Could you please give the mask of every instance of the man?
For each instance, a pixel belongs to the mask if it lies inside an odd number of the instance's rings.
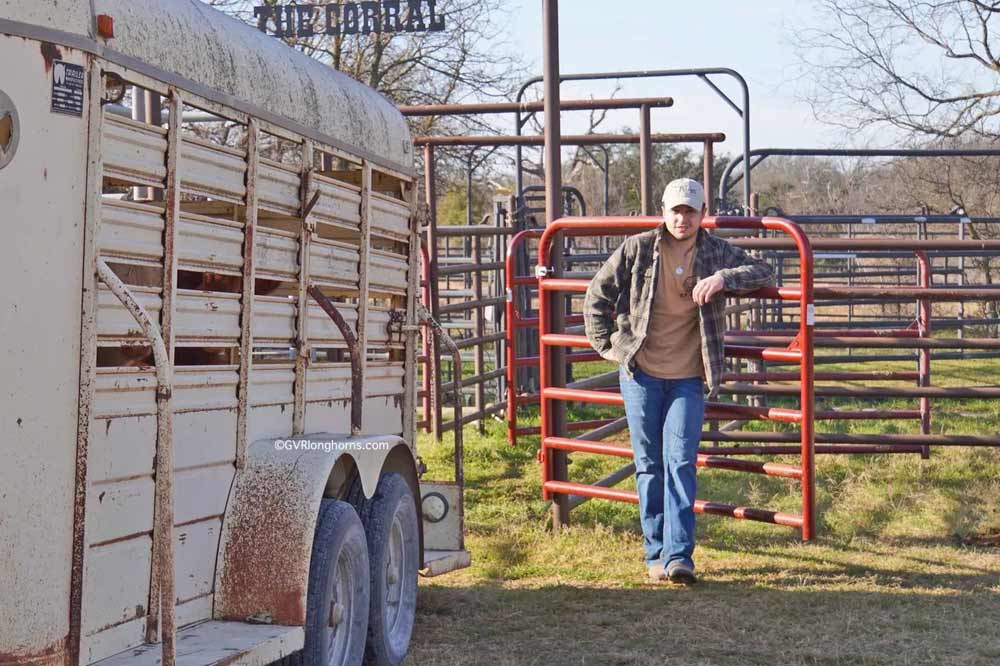
[[[647,569],[650,579],[690,584],[696,581],[693,559],[695,523],[696,459],[704,416],[703,378],[714,396],[723,377],[724,296],[744,294],[773,284],[770,266],[700,228],[705,213],[704,190],[698,182],[687,178],[670,181],[663,194],[663,224],[653,230],[629,237],[602,266],[590,284],[584,304],[585,331],[591,344],[602,357],[620,364],[620,382],[633,450]]]

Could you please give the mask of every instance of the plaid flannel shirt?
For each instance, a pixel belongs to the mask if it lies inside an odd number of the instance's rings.
[[[603,358],[621,364],[630,376],[634,368],[634,358],[649,334],[648,327],[659,273],[660,241],[666,231],[664,224],[655,229],[629,237],[607,260],[590,283],[583,308],[586,336],[593,347]],[[699,323],[702,359],[710,394],[715,396],[722,381],[724,353],[724,323],[725,295],[742,295],[773,284],[773,271],[765,262],[750,256],[742,250],[700,228],[696,239],[695,276],[699,280],[718,273],[724,278],[725,290],[708,303],[699,307]]]

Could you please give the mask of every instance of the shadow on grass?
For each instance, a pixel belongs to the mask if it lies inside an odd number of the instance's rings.
[[[488,584],[463,587],[423,586],[420,592],[416,627],[408,664],[424,666],[449,665],[623,665],[682,664],[748,665],[793,664],[827,665],[943,663],[954,664],[993,664],[1000,660],[1000,641],[995,630],[996,593],[982,588],[983,576],[954,576],[929,589],[920,587],[909,571],[892,571],[890,579],[904,582],[885,589],[862,568],[847,567],[836,572],[838,576],[865,576],[866,589],[816,589],[835,581],[821,579],[807,586],[777,589],[756,587],[753,575],[743,575],[738,581],[714,582],[709,578],[690,590],[649,584],[629,589],[609,589],[547,585],[523,590]],[[956,584],[962,593],[947,586]]]

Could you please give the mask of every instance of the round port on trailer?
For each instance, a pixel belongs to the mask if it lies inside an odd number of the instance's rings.
[[[12,100],[0,89],[0,169],[4,168],[13,158],[18,145],[19,131],[19,123],[17,111]]]

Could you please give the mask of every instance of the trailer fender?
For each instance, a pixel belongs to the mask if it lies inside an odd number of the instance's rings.
[[[310,559],[316,521],[321,502],[328,489],[340,485],[334,480],[355,468],[361,480],[364,494],[370,499],[384,470],[399,472],[413,487],[414,497],[420,497],[414,456],[404,440],[396,436],[346,436],[322,433],[299,437],[293,440],[268,439],[256,441],[248,447],[245,467],[237,472],[230,494],[223,523],[216,572],[215,619],[258,622],[295,626],[304,626]]]

